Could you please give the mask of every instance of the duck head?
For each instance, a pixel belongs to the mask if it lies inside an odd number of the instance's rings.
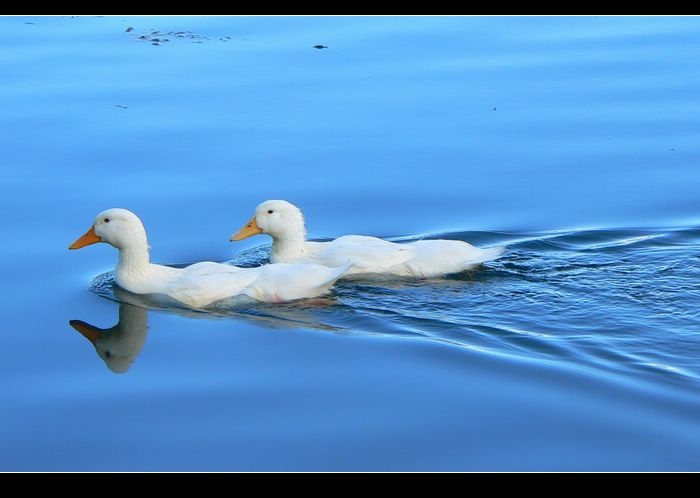
[[[257,206],[254,216],[238,231],[230,237],[230,241],[239,241],[254,235],[261,234],[268,234],[274,239],[283,239],[293,235],[301,234],[305,237],[305,227],[303,215],[300,209],[285,200],[268,200]]]
[[[100,213],[89,230],[68,247],[72,250],[77,249],[100,242],[105,242],[119,249],[142,246],[147,247],[147,239],[145,229],[140,219],[132,212],[128,210],[120,208],[111,208]]]

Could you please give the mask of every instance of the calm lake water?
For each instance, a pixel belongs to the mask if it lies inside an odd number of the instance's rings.
[[[5,220],[0,262],[4,279],[0,372],[0,471],[700,471],[700,172],[700,17],[89,17],[0,17],[0,147],[3,152],[0,203]],[[227,238],[250,218],[257,203],[273,198],[284,198],[302,207],[312,239],[362,233],[400,240],[444,238],[509,247],[504,257],[461,275],[423,281],[345,282],[326,298],[289,304],[218,307],[207,313],[168,307],[118,289],[111,280],[117,252],[104,243],[74,252],[66,249],[104,208],[123,207],[136,211],[147,227],[153,262],[178,265],[207,259],[254,266],[267,260],[270,239],[260,235],[232,245]]]

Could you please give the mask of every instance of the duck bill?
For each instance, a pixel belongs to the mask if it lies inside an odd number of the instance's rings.
[[[70,320],[70,325],[77,331],[86,338],[93,344],[102,336],[102,330],[87,323],[80,320]]]
[[[245,239],[254,235],[261,234],[262,230],[258,225],[255,218],[252,218],[248,223],[237,232],[230,237],[230,241],[239,241]]]
[[[69,250],[73,250],[97,243],[102,241],[101,237],[97,236],[94,229],[94,224],[88,231],[69,246]]]

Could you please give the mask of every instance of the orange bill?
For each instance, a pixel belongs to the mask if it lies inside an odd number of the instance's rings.
[[[249,222],[236,233],[230,237],[230,241],[239,241],[249,237],[255,235],[262,233],[262,229],[258,226],[255,218],[252,218]]]
[[[102,335],[102,329],[100,329],[80,320],[70,320],[69,323],[72,327],[80,333],[92,343],[94,344]]]
[[[102,242],[101,238],[94,233],[94,224],[87,232],[69,246],[70,250],[78,249],[95,243]]]

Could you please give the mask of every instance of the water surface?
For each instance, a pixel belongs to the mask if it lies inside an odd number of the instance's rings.
[[[5,279],[3,348],[0,471],[216,470],[693,471],[700,470],[700,371],[698,163],[700,18],[684,17],[104,17],[0,17],[0,92],[3,162],[0,202],[6,227],[0,262]],[[111,281],[117,251],[103,243],[75,252],[66,249],[104,208],[125,207],[137,213],[147,226],[153,262],[178,265],[207,259],[251,266],[266,262],[270,241],[261,235],[232,245],[227,238],[251,216],[256,205],[267,198],[286,198],[304,209],[310,237],[319,239],[354,233],[404,240],[447,238],[509,248],[502,258],[446,279],[344,282],[325,298],[283,305],[239,304],[195,312],[124,292]]]

